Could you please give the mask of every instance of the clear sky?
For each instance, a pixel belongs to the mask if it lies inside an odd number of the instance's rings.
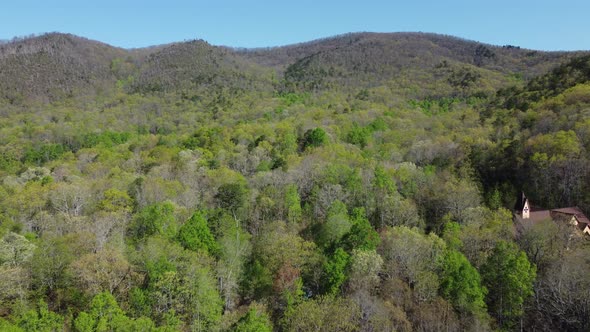
[[[85,0],[0,0],[0,39],[9,39],[13,37],[54,31],[71,33],[126,48],[147,46],[198,38],[206,40],[212,44],[240,47],[259,47],[285,45],[350,32],[366,31],[381,32],[416,31],[441,33],[498,45],[510,44],[538,50],[590,50],[590,0],[551,0],[524,1],[488,0],[416,1],[376,0],[352,1],[343,0],[239,1],[171,0],[167,1]]]

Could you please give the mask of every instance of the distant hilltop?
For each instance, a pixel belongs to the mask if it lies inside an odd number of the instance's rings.
[[[353,92],[386,84],[397,90],[404,90],[417,98],[436,96],[435,89],[446,95],[461,95],[477,93],[490,94],[507,85],[516,77],[527,79],[540,75],[572,58],[588,52],[548,52],[522,49],[514,45],[496,46],[445,35],[426,33],[363,33],[352,33],[291,45],[267,48],[243,49],[212,45],[202,40],[194,40],[136,49],[125,49],[70,34],[54,33],[13,39],[0,45],[0,96],[15,102],[30,100],[51,101],[70,97],[94,95],[122,87],[128,92],[150,93],[211,90],[217,89],[271,91],[280,90],[313,92],[335,89]]]

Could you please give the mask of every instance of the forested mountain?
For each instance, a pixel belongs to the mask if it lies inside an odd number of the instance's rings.
[[[566,52],[545,52],[523,49],[513,45],[495,46],[462,39],[456,37],[427,33],[352,33],[318,40],[305,43],[270,48],[250,49],[237,49],[236,51],[244,56],[261,65],[284,69],[301,59],[320,54],[335,52],[349,53],[350,61],[364,62],[373,67],[388,62],[394,65],[407,65],[412,63],[405,57],[414,58],[414,62],[434,66],[444,60],[463,62],[504,72],[521,72],[531,77],[543,72],[553,65],[559,62]]]
[[[228,89],[234,92],[246,90],[270,91],[279,83],[275,80],[285,77],[281,84],[284,91],[314,91],[320,89],[342,89],[356,93],[365,88],[384,86],[407,97],[439,97],[469,93],[488,94],[523,77],[527,79],[538,75],[580,53],[549,52],[531,51],[508,45],[499,47],[442,35],[419,33],[357,33],[333,37],[300,44],[274,48],[245,50],[213,46],[202,40],[189,41],[141,49],[126,50],[67,34],[52,33],[39,36],[15,40],[0,47],[0,80],[3,96],[14,102],[29,98],[35,99],[54,100],[59,98],[101,93],[115,85],[127,87],[129,92],[165,92],[185,90],[213,90]]]
[[[587,83],[590,79],[590,56],[585,55],[575,58],[543,75],[533,78],[524,86],[520,88],[512,87],[499,91],[498,95],[503,102],[503,106],[510,108],[517,108],[525,111],[532,103],[555,96],[579,84]]]
[[[17,102],[27,98],[44,100],[61,98],[94,93],[102,89],[108,89],[114,84],[115,78],[111,70],[111,64],[114,59],[125,56],[127,51],[104,44],[67,34],[52,33],[36,37],[13,41],[0,46],[0,87],[1,95],[13,102]]]
[[[161,91],[197,90],[201,87],[208,89],[217,89],[221,88],[237,90],[271,90],[270,71],[243,60],[234,54],[229,49],[212,46],[201,40],[173,44],[149,55],[145,62],[140,66],[137,78],[132,85],[133,89],[144,92]]]
[[[42,36],[18,39],[0,47],[0,85],[2,96],[12,102],[20,102],[24,99],[57,100],[67,97],[93,95],[124,86],[131,92],[159,92],[197,90],[201,87],[208,90],[224,89],[241,91],[245,89],[267,91],[272,90],[270,71],[240,58],[227,48],[212,46],[203,41],[198,40],[140,49],[126,50],[67,34],[51,33]]]
[[[211,45],[201,39],[128,51],[71,35],[53,33],[0,44],[0,331],[319,331],[574,331],[589,330],[590,254],[589,239],[565,221],[547,220],[516,226],[511,212],[517,197],[523,190],[535,207],[549,209],[575,206],[590,214],[590,64],[587,52],[541,52],[510,46],[493,46],[442,35],[415,33],[357,33],[277,48],[246,50]]]
[[[420,93],[428,92],[434,94],[448,95],[449,91],[438,91],[439,86],[449,81],[456,88],[465,88],[469,85],[478,85],[481,92],[488,92],[507,84],[507,78],[499,74],[512,74],[518,77],[530,78],[546,71],[574,54],[555,52],[542,52],[522,49],[516,46],[506,45],[501,47],[478,43],[449,36],[421,33],[354,33],[296,45],[266,49],[242,50],[240,54],[260,64],[273,67],[284,72],[288,86],[305,89],[370,87],[385,85],[395,90],[420,87]]]

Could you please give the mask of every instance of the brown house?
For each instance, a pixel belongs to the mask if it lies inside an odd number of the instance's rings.
[[[520,225],[534,224],[546,220],[552,220],[556,222],[566,222],[575,227],[583,234],[590,235],[590,221],[578,207],[559,208],[550,210],[538,209],[534,208],[524,193],[522,193],[518,199],[514,207],[515,219]]]

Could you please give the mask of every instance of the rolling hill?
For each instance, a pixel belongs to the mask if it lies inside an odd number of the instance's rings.
[[[155,92],[197,89],[201,87],[208,88],[217,88],[224,87],[236,90],[253,89],[266,89],[270,87],[268,80],[269,70],[243,59],[227,48],[213,46],[202,40],[196,40],[173,44],[163,47],[148,55],[146,59],[138,69],[136,78],[131,85],[133,91],[148,92]]]
[[[111,62],[116,58],[126,56],[127,51],[94,41],[68,34],[51,33],[36,37],[13,41],[0,46],[0,89],[2,96],[13,102],[24,99],[53,100],[65,97],[95,93],[102,89],[106,89],[113,85],[115,77],[111,69]]]
[[[509,88],[498,91],[498,103],[508,108],[515,108],[523,110],[527,109],[531,104],[539,101],[544,98],[553,97],[576,85],[587,83],[590,79],[590,56],[587,55],[574,58],[544,74],[536,77],[527,82],[525,86],[521,88]]]
[[[300,44],[267,49],[237,50],[245,57],[260,64],[272,67],[284,73],[287,86],[294,89],[313,90],[340,87],[371,87],[391,82],[392,88],[403,88],[414,85],[428,88],[429,83],[434,82],[466,85],[461,80],[467,75],[483,78],[489,84],[482,84],[488,92],[510,83],[507,76],[528,78],[535,77],[578,53],[554,52],[545,52],[522,49],[516,46],[493,46],[449,36],[424,33],[354,33]]]
[[[405,97],[426,98],[454,95],[493,94],[497,89],[513,85],[522,86],[524,81],[537,76],[581,53],[531,51],[514,46],[492,46],[449,36],[423,33],[353,33],[299,44],[263,49],[236,49],[211,45],[201,39],[139,49],[127,50],[68,34],[51,33],[40,36],[14,40],[0,46],[0,95],[13,104],[27,100],[51,101],[69,97],[98,95],[119,87],[135,93],[190,92],[194,94],[206,94],[214,90],[226,89],[235,92],[244,91],[315,92],[333,89],[358,93],[364,90],[382,86]]]
[[[351,33],[303,43],[278,47],[251,49],[235,49],[238,53],[251,60],[262,65],[284,70],[289,66],[310,57],[334,58],[338,55],[347,58],[355,56],[364,58],[355,61],[369,63],[365,66],[374,66],[379,63],[401,66],[412,62],[407,60],[422,56],[422,63],[434,65],[443,60],[455,61],[504,72],[521,72],[528,77],[532,77],[544,72],[566,55],[577,54],[573,52],[547,52],[523,49],[514,45],[494,46],[451,36],[429,33],[373,33],[363,32],[361,33]]]

